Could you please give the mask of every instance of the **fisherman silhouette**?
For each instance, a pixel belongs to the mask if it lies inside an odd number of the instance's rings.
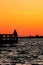
[[[16,38],[16,42],[18,43],[18,35],[15,29],[13,33],[13,34]]]

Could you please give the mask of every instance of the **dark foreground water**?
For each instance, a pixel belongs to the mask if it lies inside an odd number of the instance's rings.
[[[18,40],[20,41],[16,44],[14,42],[14,47],[6,47],[0,48],[0,64],[3,65],[17,65],[15,64],[19,65],[21,64],[24,65],[22,64],[26,65],[25,64],[29,65],[34,64],[38,64],[43,65],[43,38],[37,38],[39,39],[32,38],[34,39],[26,39],[28,38],[25,39],[23,38]]]

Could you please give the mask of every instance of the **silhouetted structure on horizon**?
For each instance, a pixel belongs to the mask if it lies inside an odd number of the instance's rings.
[[[14,43],[18,43],[18,35],[15,29],[13,33],[14,34],[0,34],[0,46],[4,45],[2,44],[6,45],[7,43],[11,45],[12,47]]]
[[[32,35],[29,36],[25,36],[21,37],[23,36],[19,37],[17,38],[43,38],[43,36],[38,36],[40,35],[30,36]]]

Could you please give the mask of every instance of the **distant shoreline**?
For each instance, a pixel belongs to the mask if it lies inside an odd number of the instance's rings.
[[[17,37],[20,38],[43,38],[43,36],[30,36],[32,37],[28,36],[30,37]]]

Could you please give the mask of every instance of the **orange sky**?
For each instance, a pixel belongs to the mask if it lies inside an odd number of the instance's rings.
[[[38,35],[36,34],[41,35],[43,35],[43,0],[0,0],[0,33],[12,33],[14,29],[16,29],[20,37],[21,36],[34,35]]]

